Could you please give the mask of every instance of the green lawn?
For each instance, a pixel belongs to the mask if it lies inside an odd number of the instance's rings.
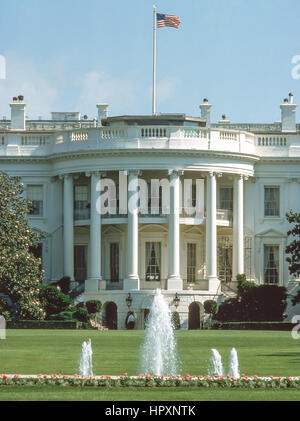
[[[7,330],[7,340],[0,340],[0,373],[34,374],[45,373],[50,374],[54,373],[71,374],[78,372],[78,359],[80,355],[82,340],[92,338],[94,374],[104,374],[117,375],[126,372],[130,375],[139,374],[139,349],[144,331],[108,331],[62,330]],[[290,332],[270,331],[176,331],[179,354],[182,362],[180,374],[206,375],[211,348],[217,348],[222,356],[225,369],[227,369],[229,352],[233,346],[238,350],[241,373],[248,375],[300,376],[300,342],[291,338]],[[51,387],[35,387],[21,388],[9,386],[0,389],[0,400],[58,400],[207,400],[299,400],[300,392],[296,390],[275,391],[271,390],[196,390],[180,388],[176,389],[117,389],[103,390]]]

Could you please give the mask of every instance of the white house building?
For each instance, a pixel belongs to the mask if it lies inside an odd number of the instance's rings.
[[[136,328],[143,328],[155,288],[161,288],[172,309],[179,312],[182,329],[197,327],[203,315],[203,304],[207,299],[222,300],[234,291],[237,273],[245,273],[248,279],[261,284],[266,283],[286,286],[292,295],[298,289],[298,281],[289,275],[285,249],[290,240],[286,234],[289,228],[284,214],[289,210],[300,212],[300,126],[296,122],[293,94],[280,105],[282,120],[271,124],[233,124],[224,117],[214,125],[210,120],[211,106],[205,98],[200,106],[200,117],[190,117],[183,114],[165,114],[109,117],[107,104],[97,104],[98,118],[91,120],[77,112],[53,112],[51,120],[30,120],[26,118],[26,105],[22,96],[13,98],[11,105],[11,119],[0,120],[0,168],[12,176],[19,175],[26,187],[26,194],[34,206],[29,218],[31,226],[48,234],[40,247],[46,283],[52,283],[68,275],[84,300],[99,299],[103,304],[103,320],[109,327],[123,329],[129,306],[136,316]],[[101,179],[111,180],[116,187],[117,197],[108,204],[112,212],[104,214],[98,212],[97,204],[101,193],[97,187]],[[133,200],[145,185],[149,201]],[[164,200],[167,194],[170,204],[164,209]],[[290,306],[288,312],[289,318],[296,309]],[[169,196],[163,189],[170,182]],[[188,208],[182,205],[187,197]]]

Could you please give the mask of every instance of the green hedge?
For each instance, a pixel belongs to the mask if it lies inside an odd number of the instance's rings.
[[[9,329],[87,329],[90,327],[89,323],[85,323],[77,321],[65,321],[57,320],[53,321],[45,320],[40,321],[38,320],[23,320],[19,321],[8,321],[5,326]]]
[[[225,323],[214,321],[211,329],[238,330],[276,330],[291,331],[295,324],[290,322],[223,322]]]

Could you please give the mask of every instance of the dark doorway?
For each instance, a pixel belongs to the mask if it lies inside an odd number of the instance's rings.
[[[117,305],[113,302],[108,302],[107,304],[106,302],[105,309],[104,322],[105,326],[109,329],[117,329]]]
[[[77,282],[82,283],[87,279],[87,246],[85,245],[75,245],[74,248],[74,277]]]
[[[198,304],[199,303],[193,302],[189,307],[188,330],[189,329],[200,329],[200,308]]]

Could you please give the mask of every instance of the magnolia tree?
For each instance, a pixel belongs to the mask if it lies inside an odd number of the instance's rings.
[[[289,264],[289,270],[290,274],[296,277],[300,277],[300,213],[295,213],[291,211],[286,214],[287,221],[291,224],[293,224],[291,229],[287,233],[288,236],[294,237],[290,244],[288,244],[285,251],[289,255],[286,259]],[[293,305],[297,304],[300,300],[300,289],[296,296],[292,300]]]
[[[43,319],[45,314],[43,307],[39,299],[39,285],[43,276],[43,272],[41,268],[41,260],[33,255],[32,251],[45,236],[36,232],[28,225],[27,215],[30,208],[30,202],[22,196],[24,189],[23,185],[18,177],[11,177],[4,172],[0,172],[0,290],[9,296],[17,308],[18,317],[22,319]]]

